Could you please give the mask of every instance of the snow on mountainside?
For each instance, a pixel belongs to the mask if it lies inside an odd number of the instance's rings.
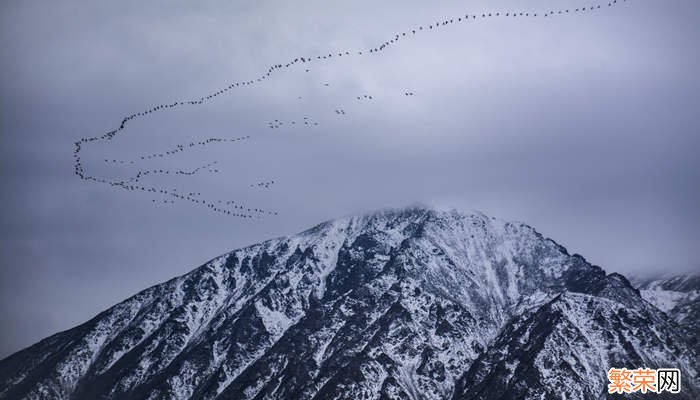
[[[683,392],[672,398],[691,399],[698,395],[696,352],[678,332],[676,322],[650,304],[619,274],[608,275],[524,224],[498,220],[481,214],[418,207],[329,221],[297,235],[274,239],[220,256],[185,275],[146,290],[105,311],[84,324],[55,335],[0,361],[0,399],[442,399],[559,398],[555,388],[565,388],[567,399],[604,398],[607,367],[679,367],[683,374]]]
[[[635,281],[643,298],[664,312],[686,330],[689,341],[695,346],[696,351],[700,351],[700,343],[697,336],[700,331],[700,275],[688,275]]]

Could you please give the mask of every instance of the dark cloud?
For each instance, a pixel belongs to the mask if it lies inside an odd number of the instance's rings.
[[[169,111],[134,121],[114,143],[94,145],[85,150],[87,168],[104,176],[123,176],[125,171],[102,163],[103,157],[126,158],[207,137],[254,136],[250,142],[216,146],[168,160],[172,168],[191,168],[217,159],[221,172],[184,180],[160,178],[153,182],[279,211],[280,216],[251,221],[229,218],[183,203],[156,207],[148,196],[81,181],[74,176],[71,154],[73,141],[114,129],[125,115],[162,103],[201,97],[234,81],[254,78],[272,64],[305,54],[367,48],[407,29],[465,12],[525,7],[521,2],[382,2],[356,1],[343,3],[316,0],[303,2],[118,2],[3,2],[0,12],[0,159],[3,267],[0,271],[0,357],[84,320],[141,289],[187,271],[217,254],[273,236],[293,233],[325,219],[383,207],[402,206],[419,201],[479,210],[495,216],[525,221],[606,269],[631,273],[696,270],[700,240],[698,140],[700,99],[698,32],[700,11],[694,1],[660,2],[636,0],[613,9],[551,19],[497,19],[450,26],[403,41],[376,56],[346,58],[285,71],[258,86],[230,92],[207,105]],[[270,130],[270,120],[299,121],[306,116],[319,122],[318,127]],[[534,11],[580,4],[574,1],[528,1]],[[249,185],[271,179],[275,184],[263,190]],[[373,95],[373,101],[356,101],[363,94]]]

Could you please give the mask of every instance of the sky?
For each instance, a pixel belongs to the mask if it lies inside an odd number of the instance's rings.
[[[215,160],[218,173],[204,171],[194,176],[152,176],[146,182],[275,211],[279,215],[247,220],[223,215],[185,202],[162,204],[164,198],[80,180],[73,173],[74,142],[115,129],[125,116],[164,103],[197,99],[237,81],[255,79],[271,66],[300,56],[366,50],[415,27],[471,13],[520,11],[533,13],[598,3],[571,0],[413,1],[231,1],[67,1],[7,0],[0,3],[0,243],[0,359],[47,336],[76,325],[145,288],[184,273],[225,252],[270,238],[297,232],[329,219],[380,209],[423,203],[480,211],[499,218],[522,221],[608,271],[640,276],[698,271],[700,255],[700,123],[697,117],[700,106],[700,8],[696,0],[631,0],[610,9],[549,18],[494,18],[450,25],[402,40],[377,54],[339,58],[285,68],[261,83],[230,91],[205,104],[168,110],[132,121],[116,140],[86,145],[81,154],[91,174],[122,180],[136,169],[107,163],[103,159],[131,159],[204,138],[250,136],[250,140],[207,146],[141,165],[145,168],[192,169]],[[273,130],[267,125],[276,119],[288,123]],[[268,189],[250,185],[275,180]],[[305,117],[319,125],[301,125]]]

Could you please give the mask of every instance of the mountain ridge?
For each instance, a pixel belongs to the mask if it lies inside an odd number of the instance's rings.
[[[642,299],[639,291],[621,274],[608,274],[525,224],[499,220],[480,213],[416,206],[323,222],[296,235],[278,237],[221,255],[188,273],[146,289],[72,329],[57,334],[0,361],[0,398],[54,398],[77,399],[122,398],[244,398],[248,399],[325,398],[505,398],[519,392],[524,399],[552,395],[551,379],[562,379],[575,388],[569,398],[590,398],[590,394],[600,395],[607,369],[600,366],[625,361],[631,367],[680,365],[690,397],[696,392],[697,365],[692,360],[694,349],[674,330],[677,323]],[[488,365],[512,365],[517,354],[519,362],[529,358],[545,375],[514,374]],[[574,373],[554,372],[548,360],[559,353],[593,363],[568,362]],[[522,348],[514,334],[526,327],[545,327],[548,320],[550,330],[540,328],[532,340],[541,345]],[[585,340],[603,345],[606,328],[619,337],[606,339],[618,346],[611,349],[592,349],[574,344]],[[504,392],[483,391],[488,382],[500,382]],[[638,341],[632,332],[645,331],[644,340]],[[525,379],[529,393],[516,384]],[[609,317],[598,322],[597,314]]]

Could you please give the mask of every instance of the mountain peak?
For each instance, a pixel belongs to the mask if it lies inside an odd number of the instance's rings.
[[[547,397],[548,379],[503,372],[491,366],[512,365],[516,356],[523,368],[550,368],[560,351],[591,363],[571,366],[578,374],[562,374],[560,378],[581,388],[579,399],[599,390],[607,367],[620,362],[642,366],[679,365],[691,379],[697,372],[691,360],[693,351],[663,313],[644,301],[623,276],[609,275],[524,224],[499,220],[480,213],[420,205],[327,221],[301,233],[266,241],[224,254],[185,275],[146,290],[109,309],[84,324],[51,337],[0,362],[0,397],[85,399],[104,398],[151,399],[155,398],[252,399],[277,398],[311,399],[328,398],[479,398],[478,389],[494,382],[533,379],[540,383],[540,393],[524,398]],[[589,340],[598,343],[607,328],[626,341],[613,349],[593,348],[576,341]],[[643,341],[633,336],[640,328],[633,322],[653,326]],[[536,332],[529,346],[518,341],[524,332]],[[593,379],[592,384],[576,380],[581,374]],[[566,336],[577,330],[584,339]],[[567,310],[573,310],[569,317],[560,316]]]

